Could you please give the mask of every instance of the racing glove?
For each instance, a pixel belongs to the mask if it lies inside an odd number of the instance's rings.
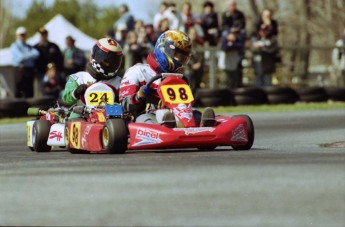
[[[85,84],[81,84],[74,90],[73,94],[75,98],[79,98],[80,96],[84,95],[87,88],[87,85]]]
[[[145,85],[141,87],[140,88],[137,93],[136,96],[137,100],[139,100],[149,97],[153,91],[153,89],[152,88]]]

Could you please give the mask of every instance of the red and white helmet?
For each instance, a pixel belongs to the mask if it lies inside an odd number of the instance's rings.
[[[122,48],[119,43],[117,43],[114,39],[108,38],[103,38],[98,40],[96,44],[93,46],[90,58],[91,66],[97,71],[99,79],[110,79],[115,77],[117,72],[121,65],[123,56]]]

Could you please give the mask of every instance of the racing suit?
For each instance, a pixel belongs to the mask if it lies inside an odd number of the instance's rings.
[[[153,90],[150,96],[145,99],[137,99],[137,93],[140,88],[141,87],[149,82],[151,78],[162,72],[157,63],[152,52],[148,55],[147,60],[148,64],[141,64],[139,63],[129,68],[124,75],[121,82],[120,89],[120,101],[122,104],[125,111],[133,114],[136,118],[135,122],[139,122],[152,123],[156,124],[158,123],[154,112],[160,100],[157,93],[157,87],[161,82],[161,78],[155,81],[150,85]],[[145,114],[146,103],[154,104],[150,106]],[[194,111],[197,112],[198,117],[200,112]],[[196,118],[200,120],[200,117]]]
[[[77,103],[79,105],[83,105],[83,104],[79,99],[79,97],[74,97],[74,92],[77,87],[82,84],[91,84],[97,82],[99,82],[88,72],[83,71],[70,75],[65,87],[62,98],[62,100],[68,104],[73,104]],[[116,92],[118,92],[120,85],[121,78],[117,75],[115,78],[108,80],[101,81],[107,83],[111,85],[115,88]],[[117,99],[118,99],[118,94],[115,94],[116,98]]]

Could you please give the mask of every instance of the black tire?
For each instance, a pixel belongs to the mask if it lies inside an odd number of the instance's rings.
[[[37,107],[41,109],[46,110],[53,106],[56,102],[56,99],[54,97],[46,96],[45,97],[37,98],[31,98],[27,99],[27,102],[30,107]]]
[[[318,87],[308,87],[304,88],[300,88],[296,90],[297,92],[300,96],[311,95],[318,95],[322,94],[323,95],[327,95],[324,88]]]
[[[232,97],[226,96],[220,96],[216,97],[214,96],[212,97],[200,97],[200,104],[201,102],[202,106],[207,107],[226,106],[234,105],[235,102],[234,101]]]
[[[259,98],[251,96],[243,95],[235,95],[234,98],[237,106],[238,105],[257,105],[266,104],[267,102],[267,100],[263,100]]]
[[[252,146],[254,142],[255,133],[254,131],[254,127],[253,123],[251,119],[248,115],[236,115],[232,118],[245,118],[247,123],[248,140],[247,144],[243,145],[234,145],[232,146],[234,150],[247,150],[251,149]]]
[[[299,99],[298,97],[294,95],[282,94],[271,94],[267,96],[269,104],[291,104],[296,103]]]
[[[0,100],[0,117],[19,117],[26,116],[27,114],[27,110],[29,106],[25,99],[20,99],[14,98],[16,99],[12,99]]]
[[[326,102],[328,100],[328,96],[325,94],[312,94],[310,95],[302,95],[300,96],[300,100],[303,102]]]
[[[345,88],[333,87],[328,87],[324,88],[327,95],[330,100],[337,101],[345,101]]]
[[[110,119],[108,120],[107,120],[103,128],[102,133],[102,144],[104,149],[106,153],[115,154],[123,154],[126,152],[128,143],[128,133],[126,125],[124,120],[122,119]]]
[[[50,121],[46,120],[36,120],[33,126],[33,149],[37,152],[47,152],[51,151],[51,146],[48,146],[47,143],[51,126],[51,125]]]
[[[228,89],[209,89],[201,88],[196,91],[196,96],[199,97],[215,97],[219,96],[221,97],[225,97],[230,94]]]

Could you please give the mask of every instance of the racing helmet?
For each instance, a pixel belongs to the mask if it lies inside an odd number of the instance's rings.
[[[192,42],[188,36],[184,33],[180,31],[174,30],[168,30],[159,36],[154,49],[154,55],[157,62],[161,70],[165,72],[178,72],[184,66],[189,62],[191,55]]]
[[[97,73],[97,79],[110,79],[115,77],[116,73],[120,67],[122,62],[123,55],[122,48],[119,43],[117,43],[114,39],[108,38],[102,38],[96,42],[92,49],[90,57],[90,62],[93,68]]]

